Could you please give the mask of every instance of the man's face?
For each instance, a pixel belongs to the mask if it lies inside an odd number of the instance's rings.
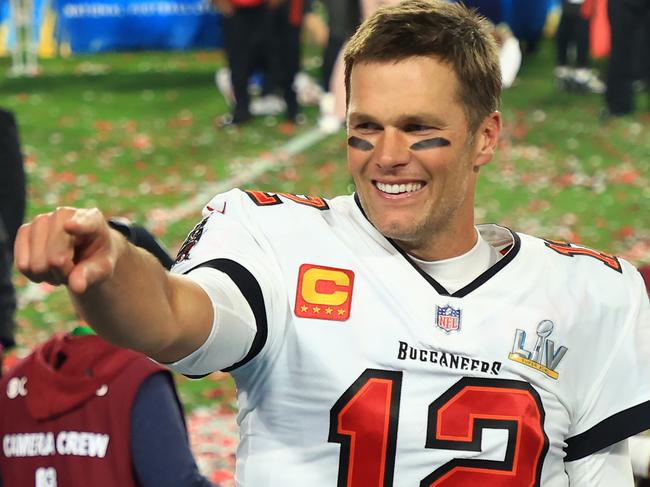
[[[366,63],[355,65],[351,73],[348,115],[348,166],[365,212],[371,222],[384,235],[393,239],[405,249],[421,258],[446,258],[428,251],[433,242],[444,235],[470,239],[469,248],[474,244],[473,209],[476,177],[479,166],[488,162],[492,153],[490,135],[484,136],[484,122],[472,139],[463,107],[458,100],[458,81],[452,68],[430,57],[413,57],[398,62]],[[487,122],[498,133],[500,119],[498,114],[492,114]]]

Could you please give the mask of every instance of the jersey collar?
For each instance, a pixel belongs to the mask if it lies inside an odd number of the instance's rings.
[[[440,296],[464,297],[484,284],[488,281],[512,261],[519,252],[521,245],[520,237],[514,232],[508,228],[504,227],[499,227],[505,229],[510,235],[512,244],[503,251],[504,255],[501,259],[469,283],[452,294],[434,278],[429,275],[418,266],[408,253],[397,245],[393,240],[382,235],[383,239],[389,243],[436,291]],[[361,205],[358,194],[354,192],[353,197],[356,205],[366,221],[370,224],[377,234],[381,235],[372,224],[367,217]]]

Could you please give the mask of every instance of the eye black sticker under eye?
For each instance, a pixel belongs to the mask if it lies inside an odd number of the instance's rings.
[[[415,143],[410,146],[410,150],[425,150],[434,148],[443,147],[451,145],[451,143],[449,140],[442,137],[434,137],[436,138],[426,139]]]
[[[370,151],[374,149],[374,145],[367,141],[358,137],[354,136],[350,136],[348,139],[348,144],[350,147],[364,151]]]

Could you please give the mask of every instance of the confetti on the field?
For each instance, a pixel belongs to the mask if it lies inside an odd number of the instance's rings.
[[[222,487],[234,487],[235,454],[238,441],[238,432],[234,413],[230,408],[222,407],[205,407],[196,409],[187,418],[187,424],[191,447],[201,472]]]

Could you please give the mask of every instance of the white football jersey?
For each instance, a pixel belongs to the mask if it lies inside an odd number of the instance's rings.
[[[204,210],[204,220],[194,229],[179,252],[174,271],[182,274],[204,265],[227,273],[246,297],[254,313],[258,331],[248,356],[228,369],[237,380],[241,442],[236,456],[238,486],[305,487],[520,486],[569,486],[563,462],[581,459],[650,426],[650,305],[640,275],[628,262],[583,247],[538,239],[494,225],[478,225],[479,233],[504,256],[484,273],[451,295],[367,221],[354,195],[329,200],[279,193],[233,190],[214,198]]]

